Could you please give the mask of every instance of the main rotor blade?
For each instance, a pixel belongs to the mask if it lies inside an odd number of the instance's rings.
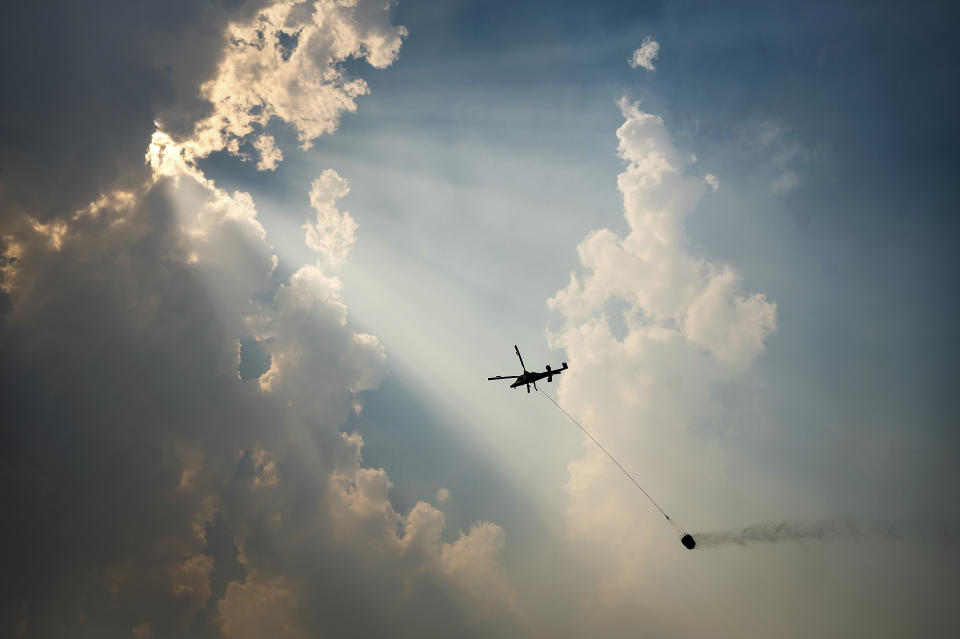
[[[487,379],[490,380],[511,379],[516,379],[520,377],[521,376],[496,376],[492,377],[488,377]]]
[[[526,369],[518,348],[516,344],[515,346],[515,350],[517,355],[520,360],[522,368],[523,368],[524,372],[526,372]]]

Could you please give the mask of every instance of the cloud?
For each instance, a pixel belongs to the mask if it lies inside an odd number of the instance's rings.
[[[162,3],[135,1],[131,3],[99,2],[94,10],[88,5],[66,5],[54,13],[24,10],[7,15],[0,27],[3,59],[17,61],[0,69],[5,96],[0,108],[0,198],[0,236],[17,215],[28,214],[44,223],[55,217],[67,217],[112,188],[133,189],[148,176],[141,160],[144,146],[159,119],[166,130],[178,136],[187,133],[209,105],[199,94],[199,86],[212,75],[223,52],[223,32],[230,21],[245,21],[265,4],[267,0],[248,0],[243,3],[199,3],[188,0],[174,0]],[[37,48],[38,34],[44,34],[51,44]],[[34,51],[36,55],[22,56],[22,51]]]
[[[572,367],[560,386],[561,403],[612,450],[620,451],[627,469],[641,469],[640,481],[663,504],[678,503],[686,491],[714,483],[725,474],[721,452],[692,433],[689,427],[712,412],[711,391],[717,383],[734,383],[763,350],[766,340],[776,328],[776,305],[759,293],[745,294],[735,268],[698,257],[689,251],[684,222],[697,205],[709,182],[686,172],[691,156],[677,152],[661,119],[624,100],[619,103],[625,120],[618,130],[619,152],[627,167],[618,177],[628,231],[624,236],[607,229],[592,231],[577,248],[582,272],[571,274],[569,283],[548,301],[559,314],[561,325],[548,333],[552,344],[564,348]],[[567,521],[573,537],[591,540],[608,550],[605,577],[596,587],[596,597],[609,606],[635,595],[642,582],[643,549],[655,543],[656,510],[636,507],[635,489],[591,443],[582,457],[569,464]],[[608,314],[612,308],[621,308],[626,335],[614,336]]]
[[[631,304],[628,322],[645,332],[690,341],[690,336],[681,328],[709,293],[723,282],[734,285],[738,278],[732,270],[709,264],[689,254],[684,247],[683,223],[704,192],[704,180],[683,175],[686,158],[678,154],[670,141],[660,118],[640,111],[638,106],[621,100],[620,105],[626,120],[618,131],[620,155],[629,166],[617,177],[631,233],[622,238],[606,229],[591,232],[578,248],[579,259],[587,272],[583,277],[571,273],[571,282],[550,300],[551,307],[561,312],[570,327],[601,317],[607,301],[615,296]],[[760,325],[755,336],[761,342],[769,331]],[[702,333],[705,329],[698,322],[696,328]]]
[[[800,182],[799,177],[795,171],[787,170],[782,173],[770,183],[770,191],[777,194],[783,194],[794,190],[798,187]]]
[[[445,514],[425,501],[401,513],[390,502],[391,481],[383,469],[364,467],[360,435],[339,432],[385,375],[385,354],[377,337],[351,329],[337,274],[355,240],[356,223],[334,206],[348,186],[333,169],[323,172],[307,194],[316,214],[305,226],[305,240],[318,257],[281,280],[277,257],[249,193],[223,190],[203,173],[194,159],[221,150],[238,153],[251,135],[263,169],[275,168],[283,155],[263,129],[273,117],[293,125],[303,145],[332,129],[367,86],[339,68],[346,59],[362,58],[378,69],[391,64],[403,36],[381,3],[280,3],[260,11],[256,5],[231,15],[226,51],[201,63],[214,73],[202,90],[210,111],[189,124],[192,107],[158,108],[176,131],[147,131],[139,141],[143,169],[120,179],[115,172],[90,171],[65,201],[74,209],[49,208],[39,199],[23,198],[0,232],[0,341],[4,447],[1,451],[4,580],[0,608],[0,634],[15,636],[249,636],[382,635],[404,626],[413,634],[464,635],[494,618],[509,626],[513,604],[499,564],[506,534],[496,523],[478,522],[454,541],[444,541]],[[261,375],[241,380],[242,342],[254,344],[270,363]],[[365,610],[361,619],[344,618],[347,608]],[[109,140],[109,126],[96,133]]]
[[[213,569],[213,559],[205,555],[198,554],[189,556],[182,561],[169,567],[169,571],[173,595],[179,598],[189,598],[195,600],[198,608],[203,608],[212,594],[210,579]]]
[[[384,353],[376,337],[350,329],[338,279],[321,263],[303,265],[285,282],[276,281],[276,260],[249,194],[221,191],[168,135],[156,133],[146,155],[153,177],[130,197],[115,194],[64,225],[55,244],[46,230],[28,220],[5,242],[6,286],[13,304],[2,325],[5,422],[24,438],[2,452],[8,489],[3,498],[14,532],[6,538],[8,548],[32,547],[41,561],[8,558],[9,583],[19,584],[17,592],[9,592],[0,622],[7,628],[26,623],[33,635],[49,634],[78,605],[84,616],[71,622],[74,632],[181,634],[200,619],[207,632],[243,638],[268,627],[292,637],[337,631],[336,611],[346,596],[372,610],[426,610],[448,600],[473,601],[492,614],[510,614],[511,601],[497,561],[505,533],[493,523],[479,523],[453,543],[443,543],[444,513],[422,501],[406,514],[395,511],[388,497],[392,484],[384,470],[362,466],[361,437],[338,432],[366,390],[377,387],[384,373]],[[231,531],[246,578],[227,582],[223,599],[210,605],[217,566],[208,550],[207,531],[218,516]],[[239,340],[253,337],[270,357],[270,367],[259,380],[241,381]],[[411,616],[386,612],[370,615],[359,627],[376,633]],[[435,621],[449,633],[471,621],[468,615]],[[368,590],[365,575],[375,570],[385,583]],[[346,184],[330,171],[325,180],[341,193]],[[52,432],[59,433],[55,447],[39,445]],[[38,411],[32,398],[40,396],[48,408]],[[447,584],[447,596],[426,583]],[[345,259],[348,243],[339,245],[338,259]],[[44,495],[40,502],[25,501],[30,494]]]
[[[226,595],[218,604],[218,622],[224,636],[230,639],[256,639],[266,636],[277,637],[281,639],[302,639],[310,636],[299,628],[294,621],[298,602],[284,578],[280,577],[263,583],[253,580],[244,583],[234,582],[229,584]]]
[[[629,61],[630,66],[635,69],[639,67],[649,71],[655,71],[654,61],[659,57],[660,46],[658,42],[648,36],[643,39],[642,46],[634,51],[632,57]]]
[[[67,223],[58,248],[27,221],[5,242],[23,247],[6,281],[12,306],[4,316],[0,342],[7,356],[2,367],[4,422],[20,443],[3,449],[6,489],[2,499],[12,527],[4,530],[7,575],[18,591],[5,593],[0,625],[25,623],[31,636],[56,635],[58,626],[78,635],[92,628],[109,635],[144,627],[165,635],[202,612],[210,593],[211,561],[205,555],[204,531],[217,505],[214,487],[235,464],[236,449],[250,445],[250,419],[241,417],[256,401],[236,380],[237,339],[244,334],[243,313],[249,312],[252,295],[268,290],[274,265],[246,196],[227,194],[190,170],[174,176],[158,174],[131,198],[119,197]],[[175,197],[194,204],[179,209]]]
[[[768,119],[753,124],[741,133],[742,143],[748,152],[766,156],[765,164],[772,174],[766,173],[770,193],[778,195],[788,194],[798,188],[801,182],[800,168],[810,159],[811,153],[798,142],[783,123]]]
[[[355,240],[356,223],[349,213],[340,213],[335,207],[336,201],[346,196],[349,192],[347,181],[340,177],[336,171],[327,168],[312,184],[310,195],[310,203],[316,213],[316,222],[307,222],[304,226],[306,233],[306,243],[312,249],[322,254],[327,264],[334,267],[341,265]]]
[[[253,145],[260,155],[260,160],[258,161],[257,168],[262,171],[266,170],[273,171],[278,167],[283,158],[282,152],[275,144],[275,139],[271,136],[265,135],[261,135],[254,141]]]
[[[747,297],[741,294],[738,275],[726,266],[720,271],[713,274],[703,291],[690,303],[683,324],[683,329],[689,341],[707,349],[719,359],[734,365],[750,363],[763,349],[766,338],[776,327],[776,307],[767,301],[761,293]]]
[[[153,635],[149,622],[135,626],[132,630],[132,634],[135,639],[152,639]]]
[[[9,214],[0,218],[0,235],[13,215],[30,215],[44,224],[54,217],[65,218],[111,189],[131,190],[149,176],[140,162],[144,142],[158,125],[197,157],[225,150],[247,159],[245,144],[252,139],[260,170],[274,170],[283,157],[263,130],[274,119],[292,124],[304,148],[320,135],[335,131],[342,113],[355,111],[357,98],[368,92],[367,84],[342,68],[346,60],[364,60],[376,69],[388,67],[397,56],[406,28],[390,23],[390,4],[365,0],[354,2],[307,2],[260,0],[214,3],[173,0],[169,2],[102,3],[102,10],[90,11],[77,4],[53,15],[24,10],[3,20],[4,59],[23,58],[3,68],[4,103],[0,108],[0,208]],[[37,33],[55,33],[56,46],[44,47],[43,54],[24,58],[17,53],[34,48]]]
[[[704,178],[706,182],[710,185],[714,192],[718,190],[720,183],[718,178],[715,175],[707,173]]]
[[[196,124],[192,136],[184,141],[184,148],[191,156],[202,157],[225,149],[238,156],[245,139],[257,130],[263,130],[274,117],[293,125],[302,148],[309,148],[313,140],[336,129],[341,114],[356,110],[356,98],[369,92],[367,85],[361,78],[351,78],[340,65],[350,59],[365,59],[374,68],[384,68],[390,65],[398,54],[406,28],[390,24],[389,3],[361,2],[319,2],[312,4],[289,0],[273,4],[247,20],[232,22],[227,31],[227,45],[214,77],[202,84],[201,93],[213,107],[212,112]],[[269,169],[281,159],[270,153],[274,146],[261,136],[256,143],[261,153],[260,169]]]

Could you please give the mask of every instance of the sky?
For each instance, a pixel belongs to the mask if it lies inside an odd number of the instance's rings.
[[[950,636],[960,633],[954,602],[960,583],[957,373],[956,153],[960,100],[956,10],[947,3],[484,2],[289,0],[101,1],[7,7],[0,32],[0,509],[0,635],[14,637],[535,637]],[[569,370],[530,393],[485,378],[519,373],[515,343],[531,371],[568,362]],[[548,398],[588,429],[670,517],[665,517]],[[685,531],[700,541],[692,552],[677,542]]]

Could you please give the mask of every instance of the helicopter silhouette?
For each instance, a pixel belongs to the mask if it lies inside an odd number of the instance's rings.
[[[516,381],[510,385],[510,388],[517,388],[525,385],[528,393],[530,392],[530,385],[532,384],[535,390],[539,390],[536,385],[536,381],[546,378],[548,382],[552,382],[552,377],[559,374],[563,371],[568,369],[567,363],[563,361],[561,369],[551,369],[550,364],[546,365],[546,372],[533,372],[527,371],[517,346],[515,344],[515,350],[523,369],[523,374],[515,376],[499,376],[489,377],[487,381],[506,379],[515,379]]]

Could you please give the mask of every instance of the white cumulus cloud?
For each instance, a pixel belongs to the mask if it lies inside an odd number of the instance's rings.
[[[702,177],[686,174],[691,156],[678,152],[660,118],[626,101],[619,102],[625,121],[618,130],[619,152],[627,166],[618,178],[628,230],[623,236],[605,228],[590,233],[577,248],[582,270],[548,302],[561,315],[561,326],[549,334],[553,344],[564,349],[572,367],[560,386],[560,400],[611,450],[622,451],[620,460],[630,469],[641,469],[645,487],[668,504],[681,502],[680,497],[716,483],[725,473],[721,452],[692,435],[689,426],[710,414],[712,388],[717,382],[732,383],[763,350],[767,337],[776,329],[776,305],[760,294],[744,294],[740,277],[732,266],[710,262],[689,252],[684,224],[710,184]],[[567,525],[574,536],[595,541],[610,553],[604,579],[596,585],[596,596],[610,605],[630,599],[643,582],[643,549],[657,543],[656,510],[637,506],[635,489],[589,441],[585,454],[569,465]],[[627,334],[614,336],[608,313],[620,307]]]
[[[629,62],[631,68],[642,68],[649,71],[655,71],[654,61],[659,57],[660,44],[647,35],[642,42],[641,47],[635,50]]]
[[[327,169],[312,183],[309,198],[316,215],[314,222],[307,222],[304,226],[306,233],[306,242],[309,247],[321,254],[328,265],[334,267],[341,265],[355,240],[356,222],[348,212],[339,212],[334,204],[349,193],[348,183],[334,169]]]
[[[185,147],[191,155],[202,157],[224,149],[240,155],[240,145],[253,133],[266,127],[273,117],[293,125],[302,148],[309,148],[313,140],[336,129],[341,114],[356,110],[356,98],[368,92],[366,81],[348,76],[341,64],[349,59],[364,59],[377,69],[389,66],[398,54],[406,29],[390,23],[390,4],[366,0],[339,2],[327,0],[310,3],[288,0],[275,3],[246,20],[233,22],[228,29],[226,49],[215,76],[201,87],[202,94],[213,106],[212,114],[197,123]],[[260,138],[262,168],[268,168],[281,159],[268,151],[273,147]]]

